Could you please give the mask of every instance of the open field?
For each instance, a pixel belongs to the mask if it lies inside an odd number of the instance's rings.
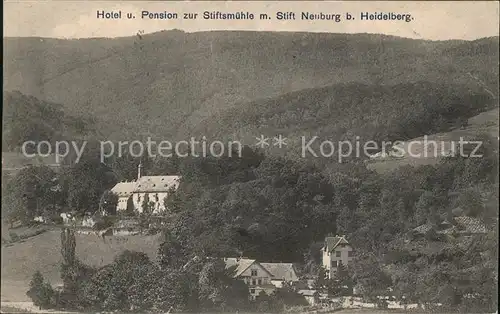
[[[2,264],[1,301],[21,302],[29,300],[25,294],[33,273],[38,270],[54,285],[60,284],[59,268],[61,255],[60,250],[60,230],[51,230],[10,246],[2,246]],[[101,266],[111,263],[116,255],[125,250],[140,251],[146,253],[151,259],[155,260],[160,236],[130,236],[108,237],[104,240],[96,235],[86,235],[76,234],[77,255],[80,260],[86,264],[94,266]]]
[[[66,313],[75,313],[73,312],[69,312],[43,309],[43,310],[40,309],[31,302],[2,302],[0,309],[0,313],[55,313],[59,314]]]

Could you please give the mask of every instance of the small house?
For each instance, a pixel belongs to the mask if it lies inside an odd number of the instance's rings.
[[[352,262],[353,258],[353,249],[345,237],[338,235],[334,237],[326,237],[323,246],[321,250],[322,254],[322,264],[327,272],[328,278],[333,278],[341,264],[346,266]]]

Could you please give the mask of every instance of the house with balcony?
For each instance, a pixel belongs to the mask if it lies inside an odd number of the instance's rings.
[[[333,237],[326,237],[324,243],[323,247],[321,248],[322,256],[322,264],[326,271],[329,279],[334,278],[337,271],[340,265],[348,266],[352,262],[353,258],[353,249],[345,237],[337,235]]]

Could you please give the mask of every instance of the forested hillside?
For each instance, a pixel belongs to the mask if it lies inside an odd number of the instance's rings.
[[[226,111],[199,125],[195,134],[209,134],[217,138],[246,139],[250,145],[260,133],[271,137],[280,134],[289,138],[289,149],[300,155],[301,136],[309,138],[316,135],[320,140],[330,140],[335,141],[350,140],[353,144],[358,136],[361,142],[372,141],[401,141],[461,127],[466,120],[496,105],[494,98],[481,87],[471,88],[467,86],[432,82],[428,81],[393,85],[370,85],[357,83],[341,84],[320,88],[310,89],[282,95],[278,97],[247,103]]]
[[[355,249],[355,259],[348,269],[352,284],[362,287],[361,294],[368,298],[383,294],[391,287],[396,297],[431,306],[442,304],[438,311],[489,312],[497,306],[496,284],[498,276],[496,265],[498,212],[498,142],[491,138],[480,138],[485,144],[482,150],[484,158],[445,158],[435,166],[403,167],[391,172],[380,174],[367,170],[362,163],[349,163],[338,169],[322,169],[307,164],[305,160],[292,160],[266,155],[247,147],[241,158],[181,158],[150,160],[146,171],[147,175],[174,173],[182,176],[180,188],[164,201],[170,210],[158,252],[158,263],[172,271],[159,273],[154,287],[172,287],[188,274],[181,267],[196,258],[196,267],[204,267],[203,257],[243,256],[271,262],[292,262],[301,265],[300,276],[314,276],[320,274],[320,250],[326,234],[344,234]],[[154,275],[134,263],[122,269],[118,260],[111,265],[100,268],[94,276],[78,281],[84,292],[78,295],[92,307],[126,310],[124,303],[108,303],[115,298],[108,286],[119,281],[121,290],[136,287],[134,278]],[[101,183],[107,182],[103,169],[81,173],[91,164],[87,162],[59,176],[65,183],[57,199],[83,211],[97,207]],[[198,281],[181,281],[189,286],[156,298],[132,298],[141,309],[195,306],[188,300],[204,298],[189,289],[199,289]],[[468,237],[452,234],[441,236],[436,233],[441,222],[455,217],[468,217],[479,221],[486,226],[485,232]],[[432,226],[421,239],[410,237],[414,229],[423,225]],[[128,162],[132,169],[139,161],[130,159],[114,169],[126,168]],[[50,210],[50,196],[42,192],[40,200],[48,199],[46,210]],[[30,253],[37,256],[43,253],[33,246]],[[151,289],[150,282],[140,281],[140,285]],[[37,199],[36,194],[30,194],[27,201]],[[204,273],[196,269],[196,277]],[[47,187],[39,185],[39,192]],[[157,266],[148,263],[156,271]],[[123,276],[129,281],[120,281]]]
[[[306,89],[349,83],[384,85],[409,84],[423,81],[429,84],[456,84],[476,90],[482,86],[494,91],[498,83],[498,38],[486,38],[475,41],[435,41],[415,40],[382,35],[357,34],[223,32],[184,33],[180,31],[167,31],[146,35],[112,39],[65,40],[41,38],[9,38],[5,39],[4,64],[5,90],[17,90],[45,101],[63,104],[68,115],[93,114],[99,122],[99,128],[106,137],[118,138],[148,136],[167,138],[192,136],[192,129],[202,122],[215,128],[218,124],[215,114],[229,108],[239,107],[244,103]],[[306,92],[304,101],[310,103],[316,98]],[[327,112],[329,102],[317,105]],[[349,103],[334,103],[339,107],[349,106]],[[278,102],[275,106],[288,106]],[[372,97],[370,90],[365,97]],[[273,111],[281,108],[265,108]]]
[[[319,251],[325,234],[346,234],[356,251],[355,263],[349,267],[354,283],[363,287],[362,293],[367,297],[379,295],[391,286],[398,297],[406,296],[410,302],[445,305],[439,310],[488,311],[496,307],[496,292],[497,272],[495,264],[498,217],[498,144],[495,139],[485,137],[484,158],[446,158],[435,166],[405,167],[383,174],[377,174],[355,164],[348,164],[346,169],[326,172],[303,163],[247,152],[242,160],[226,160],[182,161],[178,170],[183,176],[181,187],[167,202],[173,212],[173,218],[165,232],[170,235],[160,249],[169,261],[194,255],[209,256],[243,256],[270,261],[285,261],[303,264],[302,274],[315,275],[321,262]],[[469,237],[437,235],[436,230],[443,220],[453,221],[454,217],[466,217],[477,219],[486,225],[486,232]],[[423,239],[411,238],[412,230],[424,223],[432,226]]]
[[[11,151],[20,148],[25,141],[48,141],[52,143],[59,140],[75,140],[82,139],[86,136],[91,136],[96,134],[92,117],[85,115],[76,117],[66,113],[62,105],[51,103],[15,91],[13,92],[5,92],[3,96],[2,151]]]
[[[497,307],[498,181],[498,139],[487,126],[498,126],[498,118],[490,113],[498,111],[498,38],[437,42],[375,35],[233,32],[184,33],[178,30],[125,38],[68,40],[37,38],[8,38],[5,42],[5,87],[9,92],[4,97],[3,146],[11,151],[27,140],[90,139],[83,158],[59,172],[43,167],[26,167],[2,184],[2,219],[29,225],[37,215],[60,218],[60,212],[73,211],[79,216],[111,207],[107,192],[119,181],[136,179],[139,161],[143,166],[143,175],[181,175],[180,188],[164,200],[168,213],[155,262],[143,254],[125,252],[109,265],[93,269],[77,256],[69,232],[61,235],[63,258],[69,261],[60,271],[66,287],[61,295],[66,307],[101,311],[189,311],[256,310],[237,303],[248,298],[246,285],[232,279],[222,263],[213,261],[214,257],[243,256],[269,262],[288,262],[301,264],[300,276],[321,278],[319,249],[327,234],[345,234],[355,251],[354,262],[348,269],[349,286],[361,287],[360,293],[370,300],[391,290],[397,299],[431,306],[442,305],[436,311],[491,312]],[[443,157],[431,165],[397,167],[378,173],[369,169],[362,160],[346,158],[345,162],[310,163],[311,159],[298,158],[301,135],[335,141],[406,140],[449,130],[468,132],[469,139],[481,141],[481,158]],[[251,145],[260,134],[271,137],[280,134],[288,138],[287,151],[260,150],[245,145],[241,156],[149,158],[114,155],[102,164],[97,139],[140,140],[147,136],[169,140],[205,136],[212,140],[235,139]],[[481,230],[464,237],[456,220],[475,222]],[[449,234],[437,233],[445,221],[456,229]],[[44,255],[39,246],[23,245],[34,256]],[[481,128],[466,129],[471,117],[482,122]],[[138,215],[139,223],[149,226],[148,214]],[[9,249],[12,264],[16,262],[15,246]],[[26,277],[8,279],[26,281]]]

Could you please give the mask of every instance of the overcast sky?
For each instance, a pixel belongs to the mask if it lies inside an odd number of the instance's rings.
[[[480,2],[339,2],[289,2],[281,1],[271,2],[206,2],[184,1],[175,2],[91,1],[35,1],[23,0],[15,1],[5,0],[4,5],[4,36],[27,36],[69,38],[108,37],[131,36],[141,30],[147,33],[177,28],[190,32],[208,30],[253,30],[276,31],[301,31],[347,33],[380,33],[405,37],[437,40],[454,39],[474,39],[499,35],[499,5],[498,1]],[[291,11],[299,15],[303,11],[345,14],[346,11],[359,18],[360,12],[383,12],[410,13],[414,18],[414,22],[391,21],[345,21],[338,23],[327,21],[279,21],[274,18],[277,11]],[[206,10],[212,11],[219,10],[224,12],[247,11],[257,14],[264,13],[274,16],[272,20],[223,21],[193,20],[148,20],[139,18],[142,10],[176,12],[180,14],[189,12],[201,14]],[[104,20],[96,18],[96,10],[115,11],[120,10],[124,13],[132,13],[137,15],[137,19],[129,20],[124,17],[120,20]]]

